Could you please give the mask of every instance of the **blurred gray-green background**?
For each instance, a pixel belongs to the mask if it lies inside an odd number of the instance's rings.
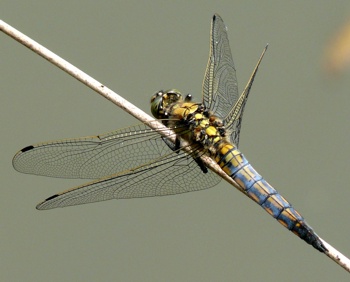
[[[255,168],[298,209],[319,235],[346,255],[350,255],[350,204],[350,152],[349,148],[350,136],[350,71],[331,79],[321,67],[325,47],[338,29],[350,16],[350,1],[342,1],[166,1],[2,1],[0,13],[2,19],[72,63],[149,113],[149,98],[157,90],[175,87],[200,99],[202,80],[207,61],[210,21],[214,12],[220,13],[227,25],[232,52],[238,72],[239,85],[241,92],[265,44],[270,46],[257,75],[245,113],[242,129],[240,147]],[[1,202],[0,281],[331,281],[348,281],[348,273],[276,222],[257,205],[224,182],[212,189],[169,197],[112,201],[48,211],[36,211],[35,205],[48,196],[84,182],[84,180],[64,180],[20,174],[12,169],[11,160],[17,150],[35,142],[102,133],[137,123],[135,119],[6,35],[1,34],[0,100],[1,144],[0,172],[1,178]]]

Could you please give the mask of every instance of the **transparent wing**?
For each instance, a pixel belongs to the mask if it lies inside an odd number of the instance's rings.
[[[208,108],[216,115],[222,119],[225,119],[227,115],[238,100],[238,88],[236,75],[236,71],[232,57],[227,34],[227,29],[223,21],[219,15],[215,14],[212,19],[210,37],[210,49],[209,58],[204,78],[202,90],[203,92],[203,103]]]
[[[238,96],[238,88],[236,75],[236,71],[232,57],[227,34],[227,29],[223,21],[219,15],[215,14],[212,21],[210,40],[210,53],[203,83],[203,104],[207,107],[216,115],[222,119],[226,128],[231,135],[231,142],[238,146],[239,144],[239,137],[244,108],[255,76],[259,65],[267,47],[264,50],[242,94]]]
[[[210,188],[218,183],[222,179],[210,171],[204,173],[192,156],[182,151],[173,151],[163,140],[160,134],[142,123],[141,124],[101,135],[47,142],[28,146],[17,153],[13,159],[13,165],[16,170],[26,173],[53,177],[72,178],[101,178],[95,181],[79,186],[53,196],[38,205],[37,209],[47,209],[115,199],[171,195]],[[198,156],[202,152],[194,150],[194,154]]]
[[[173,153],[168,156],[150,164],[119,174],[112,175],[108,177],[79,186],[53,196],[49,198],[37,205],[37,209],[49,209],[102,201],[113,199],[122,199],[144,197],[160,196],[177,194],[206,189],[215,185],[220,181],[220,177],[210,171],[204,174],[198,165],[191,156],[183,152]]]
[[[18,171],[24,173],[53,177],[70,178],[93,179],[100,178],[136,167],[171,153],[173,153],[161,138],[160,134],[143,124],[141,124],[99,135],[72,139],[66,139],[36,144],[27,147],[18,152],[13,159],[13,166]]]
[[[268,45],[266,45],[259,59],[243,92],[240,96],[235,105],[231,109],[231,110],[223,120],[224,123],[231,135],[231,141],[238,146],[239,144],[239,138],[241,126],[242,119],[245,106],[255,77],[259,66],[264,55],[267,49]]]

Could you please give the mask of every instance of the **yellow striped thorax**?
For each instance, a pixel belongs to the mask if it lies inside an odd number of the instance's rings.
[[[200,142],[213,158],[216,155],[217,151],[221,149],[225,144],[229,144],[226,138],[226,131],[221,120],[217,117],[210,113],[206,107],[200,103],[193,103],[191,95],[187,95],[184,99],[180,91],[173,89],[165,91],[159,91],[151,97],[151,110],[154,117],[161,119],[164,124],[170,128],[171,128],[183,138],[191,143]]]

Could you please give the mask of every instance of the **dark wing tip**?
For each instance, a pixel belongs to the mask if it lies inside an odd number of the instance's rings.
[[[34,149],[34,146],[30,145],[26,147],[19,151],[23,153],[24,152]]]
[[[49,197],[43,201],[39,203],[36,207],[37,210],[43,210],[48,208],[43,207],[44,204],[49,201],[59,196],[60,196],[60,194],[56,194],[54,195]]]
[[[22,155],[21,154],[31,150],[35,148],[33,145],[30,145],[26,147],[17,152],[14,156],[12,160],[12,164],[15,169],[16,170],[20,172],[24,172],[18,167],[18,163],[17,160],[18,156]]]

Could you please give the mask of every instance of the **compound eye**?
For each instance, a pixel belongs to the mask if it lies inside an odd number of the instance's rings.
[[[164,95],[166,93],[162,90],[161,90],[157,92],[153,95],[152,96],[150,102],[153,103],[153,102],[156,98]]]
[[[158,96],[159,92],[155,94],[154,94],[151,99],[151,111],[153,116],[158,119],[161,118],[161,113],[163,110],[163,95],[159,95]]]

